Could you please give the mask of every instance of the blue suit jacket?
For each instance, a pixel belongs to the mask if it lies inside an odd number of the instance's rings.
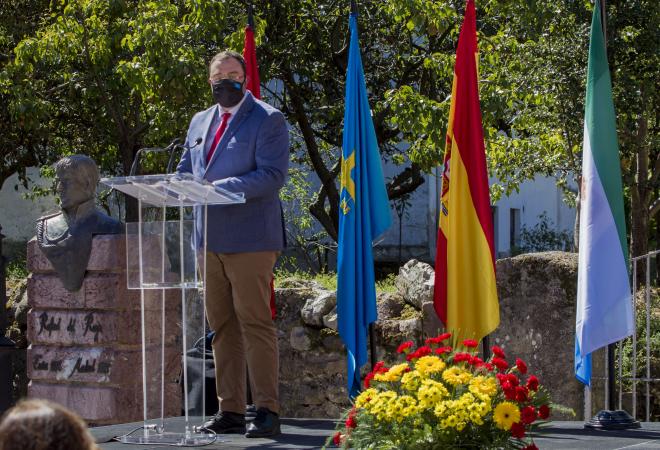
[[[284,229],[281,205],[278,194],[286,179],[289,159],[289,138],[287,125],[283,114],[271,106],[256,99],[248,92],[241,106],[229,124],[207,167],[204,152],[207,139],[212,141],[216,130],[209,130],[218,105],[196,114],[191,120],[186,139],[187,146],[201,138],[200,144],[184,152],[177,168],[177,172],[187,172],[205,179],[230,192],[245,193],[246,204],[208,206],[207,250],[219,253],[254,252],[259,251],[281,251],[285,245]],[[198,232],[202,229],[203,220],[199,210],[195,213]]]

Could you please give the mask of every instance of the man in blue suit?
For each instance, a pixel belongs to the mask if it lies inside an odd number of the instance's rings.
[[[289,155],[289,141],[287,124],[282,113],[269,105],[256,99],[246,89],[245,64],[241,54],[225,50],[212,58],[209,67],[209,81],[216,104],[192,117],[187,136],[187,148],[177,168],[178,172],[189,172],[230,192],[245,193],[246,204],[212,206],[208,207],[207,250],[206,311],[210,326],[216,333],[212,343],[216,370],[216,382],[220,411],[203,426],[217,433],[246,433],[246,437],[264,437],[280,434],[278,389],[279,379],[279,359],[276,330],[269,306],[274,263],[285,244],[283,220],[279,194],[287,175]],[[246,429],[245,415],[246,401],[246,359],[257,415]],[[191,145],[201,139],[198,145]]]

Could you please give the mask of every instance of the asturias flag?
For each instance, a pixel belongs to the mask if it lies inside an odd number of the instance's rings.
[[[575,367],[576,379],[589,386],[591,377],[591,352],[629,336],[633,331],[633,314],[628,269],[628,258],[621,173],[610,77],[600,17],[600,2],[596,1],[593,15],[590,41],[585,110],[580,220],[578,281],[575,350]]]
[[[443,168],[440,213],[436,255],[434,301],[435,310],[447,329],[460,340],[468,338],[479,340],[496,329],[500,322],[499,307],[496,286],[493,231],[484,143],[478,90],[476,16],[473,0],[468,0],[463,24],[459,36],[454,75]]]
[[[372,250],[372,241],[385,231],[391,223],[391,213],[384,181],[379,150],[368,100],[358,40],[356,13],[350,13],[350,43],[347,75],[343,141],[341,159],[341,175],[338,252],[337,298],[338,330],[347,350],[348,386],[350,397],[356,396],[360,389],[360,369],[367,361],[367,345],[368,325],[377,320],[374,270]]]

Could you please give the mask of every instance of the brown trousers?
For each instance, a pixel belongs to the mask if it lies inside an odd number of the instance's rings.
[[[206,311],[210,327],[216,332],[212,344],[215,364],[217,392],[221,411],[244,414],[246,405],[246,360],[251,382],[252,394],[256,408],[265,407],[279,414],[279,358],[276,328],[271,316],[270,303],[271,290],[270,285],[278,252],[259,252],[223,254],[207,252],[206,287]]]

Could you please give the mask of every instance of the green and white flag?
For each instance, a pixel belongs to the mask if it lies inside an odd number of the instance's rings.
[[[591,352],[631,335],[633,331],[633,314],[628,269],[628,259],[621,172],[610,76],[600,17],[599,0],[594,7],[590,40],[585,111],[581,197],[575,352],[575,367],[576,379],[589,386],[591,378]]]

